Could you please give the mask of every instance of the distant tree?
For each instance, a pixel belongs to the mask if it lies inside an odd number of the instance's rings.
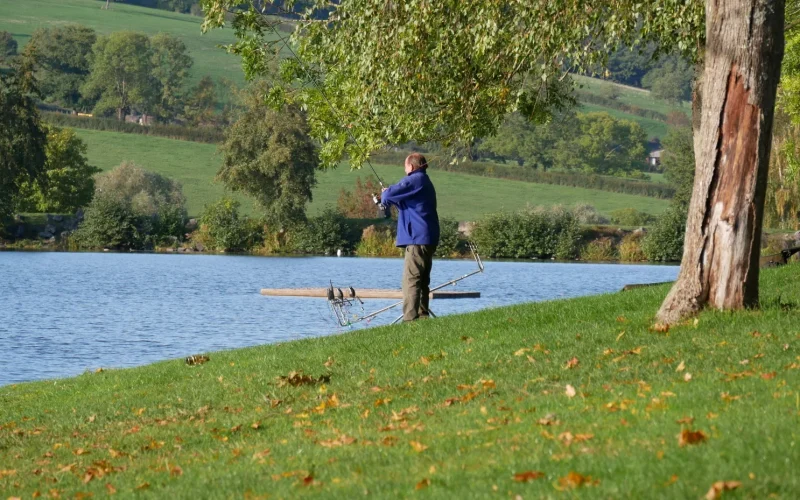
[[[102,170],[89,164],[86,157],[87,145],[70,129],[62,129],[47,126],[46,161],[43,175],[38,180],[25,182],[21,185],[17,211],[69,213],[89,204],[94,194],[95,184],[93,176]]]
[[[548,124],[534,124],[517,113],[513,113],[508,115],[496,134],[484,140],[479,147],[479,151],[484,154],[489,154],[503,160],[510,160],[522,165],[545,170],[552,167],[554,162],[553,150],[557,142],[572,134],[577,124],[575,115],[570,112],[557,114]]]
[[[205,76],[189,91],[185,101],[184,110],[184,116],[187,122],[195,126],[209,123],[212,121],[216,104],[216,90],[214,81],[210,77]]]
[[[194,60],[189,56],[185,44],[178,38],[168,34],[160,33],[150,38],[151,54],[151,66],[150,70],[157,86],[154,98],[152,114],[163,119],[173,119],[181,110],[184,99],[184,84]]]
[[[223,164],[216,177],[233,191],[241,191],[253,197],[264,212],[267,223],[280,227],[288,227],[292,222],[305,219],[305,206],[312,198],[311,188],[316,184],[315,172],[318,167],[317,149],[309,134],[309,127],[303,114],[295,108],[288,107],[278,112],[266,105],[261,97],[262,93],[257,86],[245,96],[246,110],[228,132],[221,150],[223,154]]]
[[[367,219],[380,217],[378,213],[379,209],[373,202],[372,195],[380,192],[380,185],[370,177],[362,184],[361,177],[357,177],[354,189],[351,191],[342,188],[337,199],[337,211],[348,218],[363,218]]]
[[[667,181],[674,186],[676,191],[672,202],[678,204],[685,210],[688,206],[691,196],[694,182],[695,166],[695,160],[692,130],[689,126],[669,128],[666,138],[662,142],[664,150],[662,158],[662,165]]]
[[[37,67],[37,75],[44,100],[67,107],[90,108],[93,103],[82,98],[80,90],[89,75],[92,50],[97,38],[94,30],[78,24],[36,29],[25,49],[26,56],[32,57]]]
[[[612,80],[616,82],[637,87],[641,87],[641,78],[654,67],[653,55],[656,48],[655,44],[651,43],[643,47],[638,47],[632,48],[628,46],[622,46],[609,55],[607,66],[608,77]]]
[[[91,73],[81,90],[84,96],[98,100],[93,111],[99,115],[116,114],[118,120],[122,120],[135,107],[148,108],[155,100],[157,87],[151,74],[152,55],[150,41],[146,35],[129,31],[122,31],[98,38],[93,47],[91,62]]]
[[[652,90],[652,96],[676,103],[683,101],[691,100],[692,84],[694,77],[694,70],[692,66],[683,59],[676,56],[672,56],[667,58],[657,67],[648,72],[642,79],[642,86]]]
[[[573,135],[562,135],[555,144],[554,161],[556,165],[563,168],[591,173],[610,175],[641,175],[641,169],[645,166],[646,148],[646,134],[638,123],[626,120],[619,120],[604,112],[595,112],[584,114],[578,114],[576,128]]]
[[[24,62],[9,73],[0,73],[0,222],[12,213],[14,200],[22,183],[35,181],[43,172],[46,158],[45,151],[46,133],[42,126],[36,104],[38,94],[32,74],[32,68]]]
[[[0,31],[0,64],[4,64],[17,54],[18,44],[17,42],[9,32],[5,31]]]

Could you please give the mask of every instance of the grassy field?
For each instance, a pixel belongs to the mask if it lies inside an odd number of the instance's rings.
[[[601,212],[606,214],[615,209],[631,207],[655,214],[662,213],[669,201],[652,198],[585,189],[470,176],[446,172],[431,172],[436,185],[441,215],[463,220],[473,220],[487,213],[505,209],[514,210],[530,205],[572,204],[579,202],[591,203]],[[133,161],[143,168],[164,174],[181,182],[188,201],[188,209],[192,215],[199,214],[204,206],[224,195],[224,187],[212,182],[222,160],[214,145],[152,137],[101,131],[77,130],[78,135],[87,143],[90,163],[107,171],[126,160]],[[359,175],[365,180],[371,171],[352,172],[345,166],[332,171],[320,172],[310,213],[318,213],[327,205],[335,205],[341,188],[352,189]],[[376,169],[386,182],[396,182],[402,175],[402,166],[377,165]],[[244,207],[249,209],[251,205],[244,197],[240,197]]]
[[[191,81],[197,81],[206,74],[214,78],[226,77],[240,84],[245,82],[238,57],[228,54],[217,46],[235,41],[232,29],[216,30],[203,35],[200,26],[202,18],[188,15],[112,2],[112,10],[100,9],[106,4],[97,0],[25,0],[20,2],[7,0],[0,2],[0,30],[9,31],[20,44],[20,50],[37,28],[73,23],[84,24],[102,34],[125,30],[140,31],[151,35],[163,32],[180,37],[186,45],[195,62],[191,72]]]
[[[645,132],[648,139],[656,138],[662,139],[666,136],[668,128],[667,123],[657,120],[638,116],[615,109],[593,104],[580,103],[580,110],[585,113],[592,112],[605,112],[618,119],[623,119],[638,122]]]
[[[800,433],[800,335],[800,267],[793,265],[762,274],[762,310],[729,313],[709,312],[663,333],[651,329],[653,314],[668,289],[664,286],[580,299],[521,305],[409,324],[355,331],[336,336],[210,354],[210,362],[192,367],[176,359],[134,369],[101,371],[63,380],[0,387],[0,489],[9,497],[54,496],[83,498],[117,492],[127,497],[176,498],[412,497],[461,498],[702,498],[713,485],[737,489],[723,498],[797,498],[800,494]]]

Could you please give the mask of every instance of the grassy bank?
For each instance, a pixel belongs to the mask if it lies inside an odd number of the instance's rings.
[[[577,202],[589,203],[605,214],[620,208],[633,208],[654,214],[660,214],[668,204],[667,200],[587,189],[472,176],[447,172],[436,172],[434,175],[441,215],[462,220],[475,220],[485,214],[503,209],[514,210],[530,205],[573,204]],[[182,183],[189,211],[193,215],[199,214],[205,205],[215,201],[224,194],[224,187],[212,181],[222,161],[214,145],[147,136],[78,129],[77,134],[87,143],[89,163],[108,171],[127,159],[136,162],[139,166],[171,177]],[[318,173],[318,186],[313,191],[314,200],[310,208],[311,215],[319,213],[328,205],[335,205],[341,188],[353,189],[357,177],[367,178],[370,172],[352,172],[345,166],[339,169]],[[386,182],[396,182],[403,173],[399,165],[376,165],[376,169]],[[244,209],[250,209],[251,203],[241,197]]]
[[[653,314],[667,289],[658,287],[595,297],[509,307],[424,322],[352,332],[338,336],[211,354],[209,363],[192,367],[177,359],[130,370],[108,370],[71,379],[0,387],[0,487],[6,496],[105,494],[112,490],[126,496],[284,498],[310,496],[516,497],[533,498],[582,495],[609,498],[700,498],[717,481],[738,481],[737,498],[796,498],[800,491],[798,435],[800,409],[799,266],[763,272],[763,310],[732,313],[705,312],[695,321],[662,333],[650,329]]]

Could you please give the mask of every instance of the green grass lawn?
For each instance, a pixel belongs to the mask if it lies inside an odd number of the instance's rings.
[[[355,331],[335,336],[210,354],[209,363],[191,367],[176,359],[134,369],[101,371],[63,380],[0,387],[0,486],[5,496],[29,498],[38,494],[83,498],[117,492],[127,497],[178,498],[410,497],[441,498],[574,498],[702,498],[715,481],[737,482],[738,489],[723,498],[797,498],[800,494],[800,432],[800,334],[800,266],[794,265],[762,273],[762,310],[706,313],[665,333],[652,330],[653,315],[668,289],[664,286],[587,298],[505,307],[411,324]]]
[[[607,214],[616,209],[629,207],[655,214],[661,213],[668,204],[667,200],[594,190],[464,175],[454,173],[432,171],[431,176],[436,186],[441,215],[461,220],[474,220],[487,213],[503,209],[514,210],[530,205],[572,204],[579,202],[591,203],[601,212]],[[108,170],[127,160],[132,161],[142,167],[176,179],[181,182],[187,199],[189,212],[194,215],[199,214],[205,205],[223,196],[225,191],[222,185],[212,182],[222,160],[214,145],[139,135],[77,129],[77,134],[87,143],[89,162],[104,170]],[[314,201],[309,209],[311,214],[318,213],[328,205],[335,205],[341,188],[352,189],[358,176],[365,179],[372,173],[368,170],[353,172],[344,166],[337,169],[318,173],[318,184],[313,193]],[[402,166],[376,165],[376,169],[386,182],[396,182],[402,175]],[[244,208],[250,209],[251,203],[244,197],[240,197]]]
[[[112,2],[110,11],[101,9],[106,3],[95,0],[26,0],[20,1],[0,1],[0,30],[9,31],[20,44],[20,50],[36,28],[78,23],[92,28],[101,34],[125,30],[139,31],[151,35],[163,32],[180,37],[186,45],[195,63],[191,71],[191,80],[195,81],[206,75],[216,78],[226,77],[240,84],[244,82],[239,58],[227,53],[217,45],[232,43],[235,39],[232,29],[215,30],[203,35],[200,26],[203,18],[188,15]]]
[[[594,104],[579,103],[580,111],[587,113],[590,112],[605,112],[618,119],[630,120],[639,123],[645,132],[648,139],[656,138],[663,139],[667,135],[668,125],[664,122],[653,119],[643,117],[624,112],[616,109]]]

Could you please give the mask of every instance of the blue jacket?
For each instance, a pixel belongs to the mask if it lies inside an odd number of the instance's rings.
[[[440,232],[435,189],[430,179],[424,170],[418,170],[411,173],[382,193],[381,198],[383,204],[397,206],[399,211],[396,246],[401,247],[409,245],[438,245]]]

